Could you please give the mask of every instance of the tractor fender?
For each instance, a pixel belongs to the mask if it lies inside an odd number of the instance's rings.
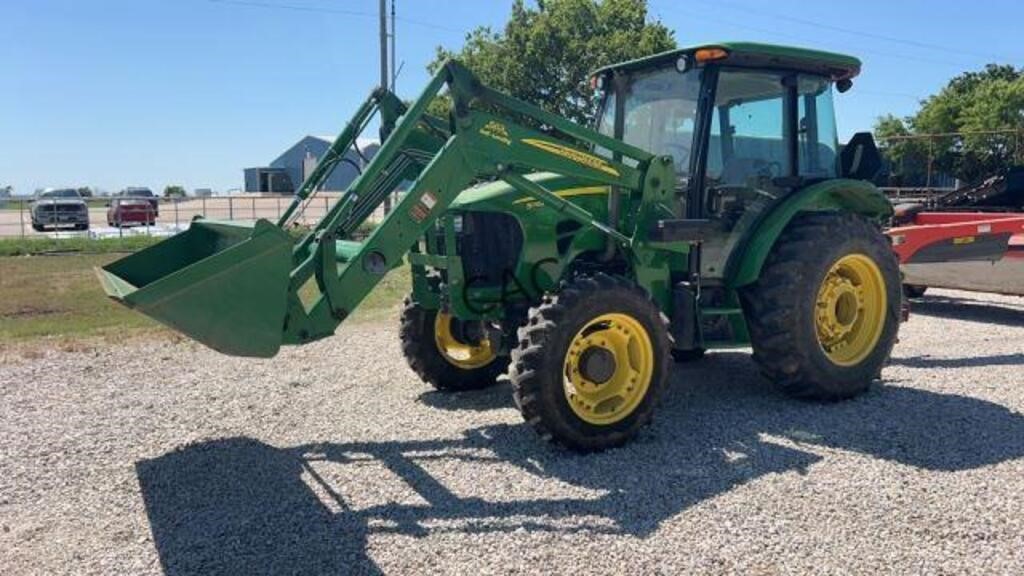
[[[747,232],[730,258],[726,269],[725,278],[728,286],[738,288],[754,282],[759,278],[761,269],[776,241],[791,220],[800,212],[815,211],[849,211],[880,220],[892,215],[893,209],[888,199],[877,187],[867,181],[847,179],[834,179],[809,185],[784,197],[766,210],[755,224]]]

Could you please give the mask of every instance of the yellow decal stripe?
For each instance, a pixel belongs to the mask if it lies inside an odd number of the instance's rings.
[[[558,197],[565,198],[586,195],[596,195],[607,194],[611,188],[607,186],[590,186],[586,187],[582,187],[566,189],[560,191],[554,192]],[[519,204],[531,202],[541,202],[532,197],[528,196],[515,201],[514,204]]]
[[[611,166],[603,159],[597,156],[585,153],[574,148],[553,142],[537,139],[528,139],[521,139],[523,143],[567,159],[577,163],[606,173],[617,177],[621,174]]]

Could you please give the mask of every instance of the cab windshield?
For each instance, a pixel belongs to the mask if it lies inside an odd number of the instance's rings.
[[[623,92],[624,110],[622,141],[657,155],[672,155],[677,176],[684,178],[689,176],[690,157],[694,134],[702,70],[696,69],[681,73],[670,67],[658,70],[641,72],[631,75]],[[615,137],[615,123],[616,93],[609,92],[602,105],[602,110],[597,129],[603,134]]]
[[[77,191],[72,189],[59,189],[57,190],[51,190],[45,191],[40,194],[40,198],[79,198],[79,195]]]

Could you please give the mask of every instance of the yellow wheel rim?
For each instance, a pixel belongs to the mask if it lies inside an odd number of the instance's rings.
[[[564,391],[569,405],[575,414],[585,422],[596,425],[609,425],[627,418],[644,399],[649,388],[654,368],[654,352],[650,336],[640,322],[627,314],[609,313],[592,319],[572,339],[564,361]]]
[[[885,281],[875,261],[863,254],[849,254],[835,262],[826,275],[819,289],[815,309],[815,322],[818,341],[830,361],[839,366],[853,366],[859,364],[874,351],[883,330],[887,305],[887,297]]]
[[[435,341],[438,351],[446,361],[460,368],[468,370],[484,367],[494,361],[497,356],[489,340],[482,340],[475,345],[462,342],[455,337],[452,332],[452,324],[453,318],[450,314],[439,311],[436,315],[435,322]]]

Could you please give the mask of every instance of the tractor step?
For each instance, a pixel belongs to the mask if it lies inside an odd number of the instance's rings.
[[[720,232],[722,227],[718,221],[706,219],[665,219],[656,221],[649,233],[651,240],[657,242],[688,242],[693,243],[705,241],[709,237]]]
[[[742,308],[736,307],[707,307],[699,309],[702,316],[738,315],[744,314]]]

